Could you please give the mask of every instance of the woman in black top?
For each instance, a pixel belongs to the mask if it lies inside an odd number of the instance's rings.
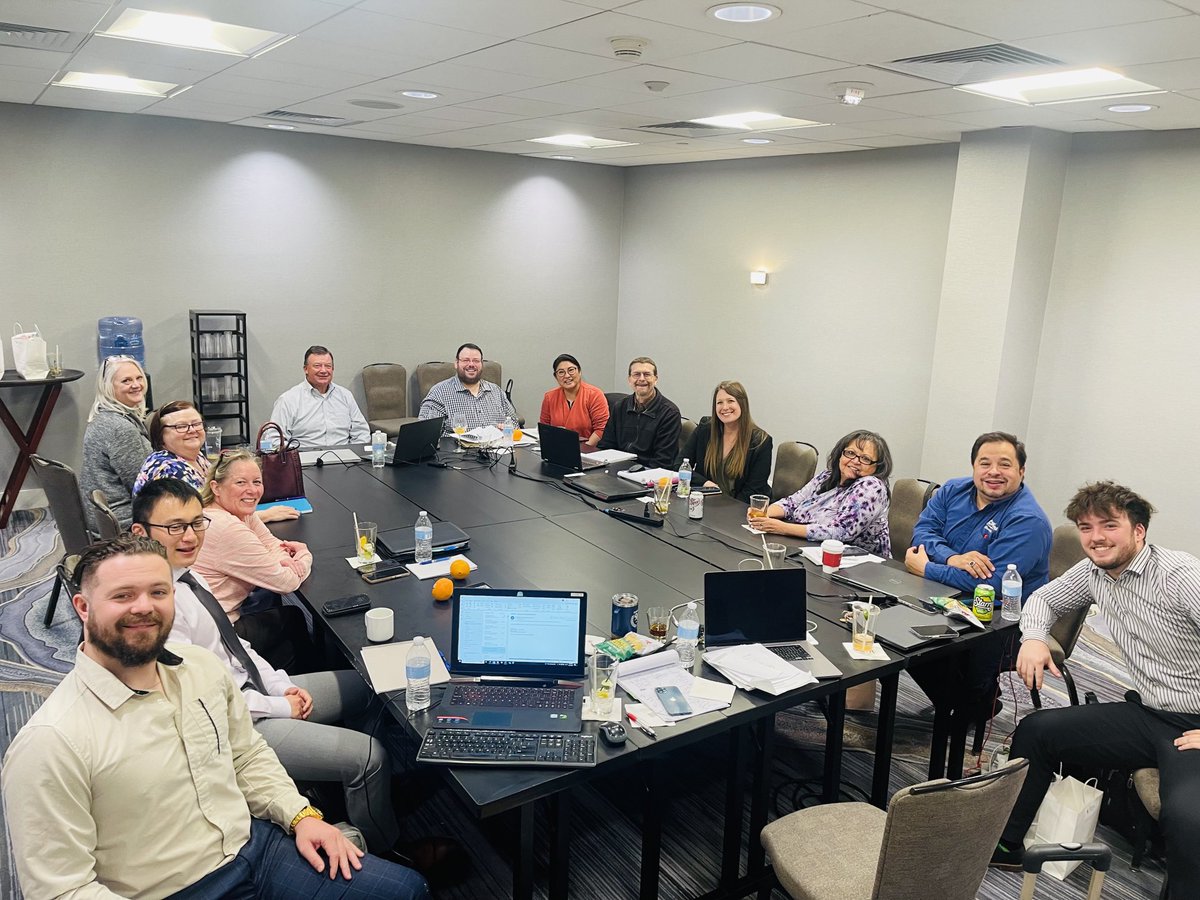
[[[711,416],[702,418],[685,444],[677,465],[686,457],[693,467],[692,484],[698,486],[719,487],[723,493],[745,503],[752,494],[770,494],[768,479],[772,458],[772,437],[755,426],[750,414],[748,398],[744,387],[737,381],[723,381],[715,388]]]

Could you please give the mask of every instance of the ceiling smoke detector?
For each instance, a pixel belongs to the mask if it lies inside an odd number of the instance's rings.
[[[642,57],[643,51],[649,42],[647,39],[629,36],[610,37],[609,42],[615,58],[625,60],[636,60]]]
[[[644,82],[644,86],[651,92],[662,92],[669,86],[670,82],[655,80],[654,80]]]

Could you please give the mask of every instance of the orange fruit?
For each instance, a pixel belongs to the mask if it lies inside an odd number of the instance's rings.
[[[434,600],[442,602],[447,601],[452,597],[454,590],[454,586],[453,581],[449,578],[442,577],[435,581],[432,588],[432,596]]]
[[[513,439],[515,442],[521,440],[523,436],[523,433],[521,429],[517,428],[518,429],[514,429],[513,435]]]
[[[460,581],[466,579],[470,573],[470,567],[466,560],[461,559],[457,559],[451,562],[449,571],[452,578]]]

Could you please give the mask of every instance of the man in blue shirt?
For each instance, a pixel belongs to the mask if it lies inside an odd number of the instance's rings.
[[[1023,600],[1048,581],[1052,531],[1050,521],[1024,482],[1026,451],[1023,443],[1011,434],[999,431],[982,434],[972,447],[973,476],[950,480],[938,489],[919,518],[905,560],[906,567],[915,574],[952,586],[970,596],[977,584],[989,583],[1000,597],[1002,576],[1009,564],[1015,564],[1023,580]],[[998,640],[970,652],[911,667],[909,671],[936,706],[994,702],[998,675],[1005,660],[1005,647]],[[1010,657],[1003,669],[1012,667]]]

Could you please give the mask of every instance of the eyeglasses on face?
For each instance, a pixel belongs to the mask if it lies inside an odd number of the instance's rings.
[[[651,371],[635,371],[630,373],[630,377],[634,379],[645,380],[656,377],[655,373]]]
[[[173,536],[181,536],[190,528],[195,534],[206,530],[209,526],[211,521],[208,516],[204,516],[191,522],[179,522],[167,524],[146,523],[147,527],[161,528],[167,531],[167,533]]]
[[[480,358],[464,358],[460,357],[456,360],[463,365],[472,365],[481,366],[484,361]]]
[[[857,453],[848,447],[842,453],[842,458],[850,462],[859,462],[864,466],[869,467],[877,465],[878,461],[871,458],[865,455]]]
[[[557,369],[554,374],[558,377],[566,377],[572,375],[578,374],[579,370],[577,367],[571,366],[568,367]]]
[[[203,431],[205,426],[203,421],[196,421],[192,422],[171,424],[165,424],[163,428],[169,428],[174,430],[178,433],[183,434],[193,431]]]

